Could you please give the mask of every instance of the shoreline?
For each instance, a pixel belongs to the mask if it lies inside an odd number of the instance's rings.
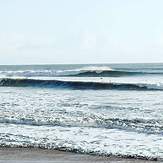
[[[0,147],[0,163],[28,163],[26,162],[34,163],[38,162],[43,163],[52,163],[50,162],[59,163],[70,163],[74,162],[81,163],[107,163],[105,162],[114,163],[146,163],[163,162],[161,161],[155,161],[138,159],[130,158],[125,158],[110,156],[111,157],[103,156],[98,156],[85,154],[81,154],[69,152],[54,150],[43,149],[37,148],[20,148]]]

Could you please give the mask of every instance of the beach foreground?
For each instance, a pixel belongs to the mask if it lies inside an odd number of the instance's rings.
[[[65,152],[54,150],[37,149],[33,148],[0,148],[0,163],[28,163],[26,162],[34,163],[38,162],[43,163],[52,163],[50,162],[59,163],[70,163],[74,162],[81,163],[107,163],[105,162],[114,163],[148,163],[157,162],[155,161],[140,160],[132,159],[126,159],[113,157],[93,156],[91,155],[77,154],[69,152]]]

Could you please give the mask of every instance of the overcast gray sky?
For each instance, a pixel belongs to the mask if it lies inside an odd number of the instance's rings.
[[[143,62],[163,62],[163,0],[0,0],[0,64],[38,64],[47,63],[51,64],[60,63],[98,63]]]

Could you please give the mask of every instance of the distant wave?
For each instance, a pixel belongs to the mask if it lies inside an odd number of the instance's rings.
[[[146,75],[152,75],[156,74],[161,75],[163,74],[163,72],[159,71],[142,71],[138,71],[130,70],[132,71],[127,70],[113,69],[107,66],[87,66],[89,67],[84,67],[76,69],[70,69],[66,70],[60,69],[62,70],[49,69],[51,70],[46,69],[38,70],[40,69],[32,70],[26,70],[8,71],[0,71],[0,75],[2,76],[11,77],[15,76],[28,77],[52,77],[61,76],[59,77],[65,76],[84,77],[120,77],[127,76]]]
[[[3,78],[1,79],[0,80],[0,86],[2,87],[6,86],[13,87],[46,87],[51,88],[76,89],[82,90],[83,89],[102,90],[113,90],[111,89],[120,90],[163,90],[163,86],[160,84],[150,84],[144,83],[146,84],[140,83],[120,83],[106,82],[102,82],[84,81],[74,81],[68,80],[70,81],[58,80],[43,80],[39,79],[15,78]]]
[[[66,70],[61,73],[60,76],[68,76],[85,77],[116,77],[129,76],[140,75],[144,75],[151,74],[149,75],[156,74],[163,74],[160,72],[151,72],[139,71],[135,71],[121,70],[113,69],[107,66],[87,66],[89,67],[85,67],[78,69],[70,70]]]
[[[69,76],[84,77],[119,77],[126,76],[141,75],[146,73],[141,72],[137,72],[121,71],[111,70],[109,71],[106,70],[102,71],[81,71],[75,74],[62,75],[65,76]]]

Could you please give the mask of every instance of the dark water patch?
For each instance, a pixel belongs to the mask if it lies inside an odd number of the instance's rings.
[[[123,83],[103,82],[84,81],[71,81],[53,80],[49,80],[31,79],[19,79],[5,78],[0,80],[0,86],[3,87],[42,87],[53,88],[72,89],[76,89],[81,90],[85,89],[90,90],[88,89],[97,90],[138,90],[136,91],[143,90],[163,90],[159,85],[144,84],[130,83]]]

